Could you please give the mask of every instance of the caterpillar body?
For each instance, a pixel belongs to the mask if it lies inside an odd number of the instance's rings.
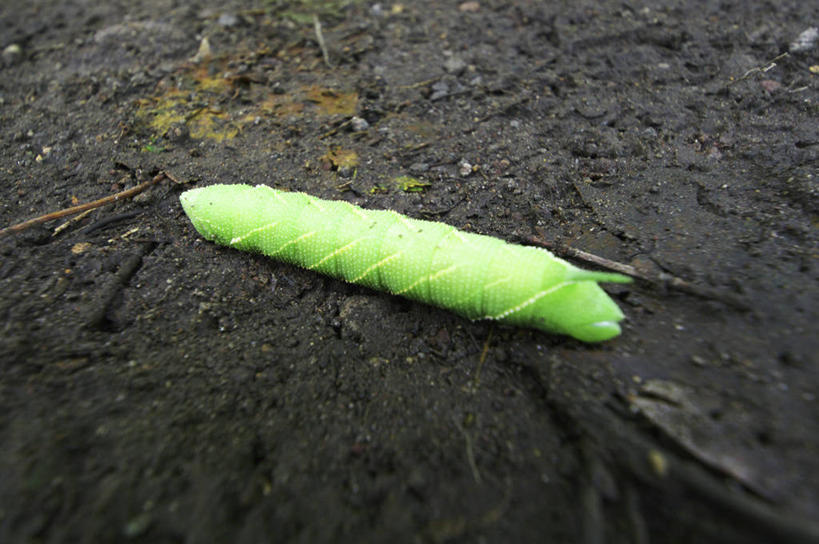
[[[390,210],[366,210],[345,201],[322,200],[304,193],[280,191],[263,185],[216,185],[185,191],[180,198],[182,207],[199,233],[208,240],[237,249],[258,252],[276,259],[344,280],[448,309],[473,320],[486,319],[568,335],[586,342],[604,341],[618,335],[623,313],[596,282],[629,282],[630,278],[618,274],[582,270],[540,248],[510,244],[493,237],[464,232],[444,223],[413,219]]]

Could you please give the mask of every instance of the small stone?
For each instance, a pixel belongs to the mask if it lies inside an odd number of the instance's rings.
[[[445,60],[443,66],[446,72],[456,75],[462,73],[466,69],[467,65],[464,60],[457,56],[453,55]]]
[[[789,51],[792,53],[805,52],[811,50],[816,44],[818,38],[819,40],[819,28],[815,27],[810,27],[805,30],[797,36],[797,37],[789,46]]]
[[[782,84],[774,80],[767,79],[760,81],[760,86],[767,92],[771,93],[781,88]]]
[[[169,127],[165,135],[167,139],[173,142],[179,142],[187,139],[189,135],[189,130],[186,124],[180,121],[173,124]]]
[[[351,126],[352,130],[358,132],[367,130],[370,126],[368,122],[364,119],[360,117],[354,116],[351,120]]]
[[[473,172],[473,168],[471,164],[465,160],[461,160],[458,165],[459,173],[462,177],[469,176]]]
[[[218,21],[218,25],[225,27],[232,27],[238,24],[239,21],[237,15],[230,13],[224,13],[219,16]]]
[[[459,4],[459,10],[462,12],[475,12],[479,11],[480,7],[479,2],[475,1],[467,1]]]
[[[449,91],[449,86],[444,81],[439,81],[434,83],[431,87],[432,92],[429,98],[432,102],[448,95]]]
[[[2,54],[3,60],[6,65],[11,66],[17,64],[22,58],[22,49],[19,44],[13,43],[4,48]]]

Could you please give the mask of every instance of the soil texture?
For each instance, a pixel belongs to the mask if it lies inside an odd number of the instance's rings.
[[[153,180],[146,189],[103,206],[0,235],[0,542],[21,542],[819,542],[819,420],[817,406],[819,334],[819,40],[816,2],[681,2],[492,0],[383,2],[348,1],[5,0],[0,6],[0,228],[115,194]],[[436,221],[517,243],[547,245],[564,255],[578,249],[634,268],[645,280],[605,287],[627,315],[622,336],[599,345],[481,322],[203,241],[180,209],[181,191],[216,183],[264,184]]]

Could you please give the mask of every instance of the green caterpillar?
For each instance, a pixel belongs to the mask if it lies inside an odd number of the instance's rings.
[[[180,198],[182,206],[198,232],[208,240],[242,250],[253,251],[340,279],[452,310],[472,320],[486,319],[568,335],[587,342],[604,341],[620,334],[619,322],[624,316],[618,307],[596,282],[629,282],[630,278],[617,274],[582,270],[542,249],[510,244],[496,238],[464,232],[443,223],[412,219],[392,211],[376,211],[363,209],[344,201],[320,200],[304,193],[279,191],[263,185],[216,185],[184,192]]]

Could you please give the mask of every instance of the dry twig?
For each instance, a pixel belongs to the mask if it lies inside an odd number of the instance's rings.
[[[323,57],[324,61],[328,68],[333,68],[333,67],[330,61],[329,55],[323,35],[322,31],[322,27],[318,16],[314,14],[313,17],[314,27],[318,43],[322,52]]]
[[[716,300],[740,310],[747,311],[751,309],[747,302],[737,295],[708,287],[693,284],[673,275],[666,273],[651,275],[644,273],[632,266],[614,261],[574,248],[560,244],[549,242],[541,230],[537,228],[539,237],[529,237],[529,242],[545,248],[562,257],[569,257],[593,264],[603,268],[645,281],[659,287],[667,288],[690,294],[708,300]]]
[[[136,186],[130,189],[119,192],[113,195],[90,202],[50,213],[22,222],[0,230],[0,237],[20,232],[35,225],[104,206],[124,199],[132,197],[142,192],[151,186],[166,178],[176,182],[176,180],[165,172],[159,172],[155,177]]]

